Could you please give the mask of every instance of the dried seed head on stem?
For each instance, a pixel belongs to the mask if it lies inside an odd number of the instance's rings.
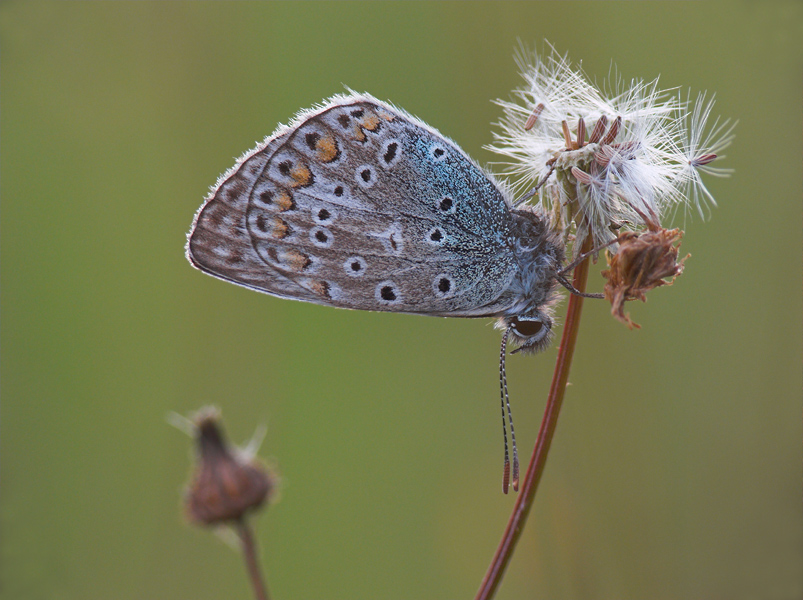
[[[642,233],[628,232],[618,237],[618,251],[608,258],[609,269],[603,271],[602,275],[607,281],[604,287],[605,298],[612,304],[612,315],[632,329],[641,327],[632,321],[624,311],[625,301],[635,299],[646,301],[646,292],[656,287],[673,284],[675,278],[682,273],[685,261],[690,255],[678,261],[678,253],[683,232],[678,229],[667,230],[645,217],[649,228]]]
[[[275,476],[257,460],[229,446],[223,437],[219,413],[213,409],[203,409],[194,418],[198,451],[198,462],[185,494],[186,513],[192,522],[205,525],[225,524],[239,520],[248,513],[262,506],[275,488]]]
[[[575,256],[586,235],[592,235],[592,246],[600,246],[616,237],[623,223],[630,229],[642,229],[647,225],[639,215],[655,215],[656,219],[679,208],[693,208],[702,213],[707,204],[714,204],[713,196],[701,180],[701,173],[722,177],[729,171],[711,165],[733,139],[733,123],[716,120],[708,126],[714,102],[703,94],[695,99],[659,88],[658,81],[626,80],[618,76],[598,87],[565,57],[552,49],[544,57],[522,50],[517,58],[526,84],[514,92],[513,100],[498,100],[504,114],[490,149],[505,157],[504,168],[517,195],[538,185],[537,201],[564,213],[562,222],[568,225],[579,213],[584,216],[583,226],[577,226]],[[586,142],[586,125],[594,123]]]
[[[196,439],[198,460],[185,493],[185,512],[193,523],[205,526],[229,526],[237,533],[249,577],[256,600],[269,600],[268,591],[257,556],[257,546],[248,516],[269,500],[276,486],[276,476],[256,459],[251,452],[231,447],[226,441],[222,431],[221,418],[218,409],[209,407],[200,410],[189,422]]]

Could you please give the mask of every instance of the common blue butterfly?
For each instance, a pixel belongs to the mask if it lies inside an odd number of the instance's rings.
[[[187,257],[196,268],[215,277],[275,296],[343,308],[455,317],[497,317],[523,350],[540,350],[549,344],[556,289],[564,257],[563,241],[552,229],[547,216],[533,207],[514,209],[503,187],[447,138],[414,117],[368,95],[335,96],[319,108],[301,112],[289,126],[283,126],[239,160],[221,179],[196,215],[187,242]]]

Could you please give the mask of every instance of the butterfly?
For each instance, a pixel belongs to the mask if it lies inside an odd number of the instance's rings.
[[[515,208],[505,188],[445,136],[409,114],[370,96],[353,94],[335,96],[321,106],[300,113],[289,126],[281,126],[223,175],[195,216],[186,247],[187,259],[198,269],[217,278],[278,297],[342,308],[464,318],[496,317],[504,330],[501,372],[504,380],[504,355],[508,334],[521,350],[536,351],[545,348],[550,341],[558,284],[569,287],[563,278],[564,244],[545,213],[534,207]]]

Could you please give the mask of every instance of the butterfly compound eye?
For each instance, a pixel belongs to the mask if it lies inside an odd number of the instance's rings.
[[[540,335],[545,328],[545,324],[539,320],[521,320],[517,318],[514,318],[511,323],[516,334],[524,338],[529,338]]]
[[[523,317],[513,317],[505,320],[519,345],[519,348],[513,352],[524,351],[540,351],[544,349],[548,346],[551,336],[551,329],[552,321],[549,315],[538,312],[534,314]]]

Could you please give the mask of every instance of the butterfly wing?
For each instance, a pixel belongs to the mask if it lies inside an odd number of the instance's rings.
[[[510,208],[495,183],[453,143],[414,118],[365,95],[339,98],[318,110],[302,114],[294,125],[280,130],[226,174],[197,215],[188,241],[187,256],[196,267],[222,279],[281,297],[347,308],[458,316],[480,316],[500,313],[500,298],[517,272],[512,247]]]

